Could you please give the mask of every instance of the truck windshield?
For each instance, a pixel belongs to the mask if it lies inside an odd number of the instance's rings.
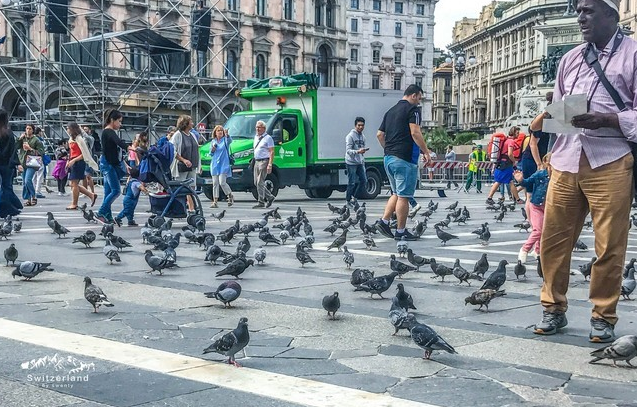
[[[228,130],[229,135],[234,139],[252,139],[256,133],[255,126],[256,128],[256,121],[263,120],[267,125],[273,116],[272,112],[269,114],[235,114],[230,117],[223,127]]]

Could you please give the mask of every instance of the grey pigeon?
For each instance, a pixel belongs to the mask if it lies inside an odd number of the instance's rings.
[[[372,278],[361,284],[356,287],[354,291],[363,291],[371,293],[370,297],[373,298],[374,293],[382,298],[383,298],[382,293],[388,290],[391,286],[395,278],[399,273],[395,271],[388,275],[376,277]]]
[[[13,231],[17,233],[18,231],[19,233],[22,227],[22,221],[20,221],[17,217],[14,221],[13,219]]]
[[[462,282],[466,282],[470,287],[471,285],[472,284],[468,281],[471,277],[471,274],[465,268],[460,265],[460,260],[456,258],[452,271],[454,276],[459,280],[459,284],[458,285],[462,284]]]
[[[486,272],[489,268],[489,265],[486,252],[485,254],[484,252],[481,257],[476,263],[474,267],[473,273],[477,275],[481,275],[483,277]]]
[[[608,359],[612,360],[614,365],[617,366],[617,361],[625,361],[630,367],[634,367],[630,362],[633,358],[637,357],[637,335],[625,335],[615,340],[614,342],[607,346],[591,352],[590,355],[596,357],[588,363],[594,363],[603,359]]]
[[[251,247],[250,241],[249,240],[247,236],[244,236],[244,239],[238,243],[237,248],[237,250],[247,253]]]
[[[501,260],[496,270],[486,279],[484,283],[480,289],[488,289],[499,290],[506,281],[506,265],[509,263],[505,260]]]
[[[39,274],[44,271],[51,271],[54,269],[49,267],[51,263],[44,263],[28,261],[24,261],[11,272],[14,279],[17,276],[24,277],[25,281],[29,281],[30,280]]]
[[[347,234],[348,230],[344,229],[341,235],[336,238],[327,248],[327,250],[329,250],[333,248],[337,248],[339,252],[340,250],[341,252],[341,248],[346,242]]]
[[[407,250],[407,259],[412,265],[416,266],[416,271],[420,271],[420,267],[430,264],[430,259],[420,256],[415,254],[411,248],[410,248],[408,249]]]
[[[458,205],[458,203],[460,202],[456,201],[455,202],[444,209],[451,211],[452,211],[456,209]]]
[[[263,227],[259,234],[259,239],[261,239],[265,244],[266,245],[269,243],[274,243],[278,245],[282,244],[281,243],[278,239],[271,234],[268,227]]]
[[[343,246],[343,261],[347,266],[348,270],[354,262],[354,254],[350,252],[347,248],[347,246]]]
[[[585,281],[589,280],[592,270],[592,267],[594,263],[597,259],[598,258],[594,256],[589,262],[582,265],[579,265],[578,268],[580,272],[584,277]]]
[[[211,217],[218,220],[219,221],[221,221],[224,217],[226,213],[226,210],[222,210],[221,212],[217,214],[213,213],[212,212]]]
[[[442,264],[438,264],[435,258],[431,258],[430,262],[430,266],[432,270],[435,275],[430,278],[434,278],[441,277],[441,282],[444,282],[444,278],[449,275],[453,275],[453,268],[451,268]]]
[[[93,285],[91,280],[88,276],[83,279],[85,283],[84,294],[85,299],[94,307],[94,313],[97,313],[100,306],[113,307],[114,305],[108,299],[100,287]]]
[[[573,250],[574,251],[587,251],[588,249],[587,245],[579,239],[578,239],[575,244]]]
[[[422,221],[416,220],[415,223],[414,227],[412,228],[412,232],[415,236],[420,237],[422,237],[423,233],[426,231],[427,227],[427,221],[426,218],[424,222]]]
[[[310,255],[303,250],[300,246],[297,246],[296,254],[296,258],[298,259],[301,264],[301,267],[308,263],[316,263],[310,256]]]
[[[339,292],[335,292],[331,295],[327,295],[323,297],[322,304],[323,308],[327,311],[327,314],[330,319],[334,320],[336,319],[335,314],[340,307]]]
[[[257,262],[257,264],[263,264],[267,254],[265,249],[262,247],[255,249],[253,255],[254,258]]]
[[[465,306],[468,304],[476,305],[480,305],[478,310],[482,310],[482,307],[485,306],[488,313],[488,306],[490,302],[493,298],[502,296],[506,295],[505,290],[481,289],[474,292],[468,297],[465,298]]]
[[[211,244],[206,250],[206,255],[204,260],[208,262],[210,262],[215,265],[218,258],[222,256],[225,252],[218,246],[215,244]]]
[[[517,263],[514,268],[514,274],[516,275],[516,279],[520,280],[519,279],[519,277],[522,276],[526,279],[526,271],[527,271],[526,267],[522,262],[521,260],[518,260]]]
[[[107,238],[106,243],[103,249],[103,253],[105,256],[110,262],[111,265],[115,259],[116,262],[121,262],[120,255],[119,257],[118,249],[114,246],[112,244],[109,238]]]
[[[67,236],[65,235],[69,233],[69,230],[60,224],[54,218],[52,213],[47,211],[47,215],[48,219],[47,223],[54,233],[58,235],[58,239],[62,236]]]
[[[494,219],[496,220],[496,224],[498,222],[502,222],[505,216],[505,212],[503,209],[499,214],[494,217]]]
[[[144,257],[147,264],[151,269],[150,271],[147,271],[147,273],[151,273],[154,271],[158,271],[161,276],[163,273],[163,269],[168,268],[169,264],[168,259],[154,255],[151,250],[146,250]]]
[[[374,247],[377,247],[374,240],[371,235],[372,234],[367,234],[365,235],[364,235],[362,240],[363,242],[366,246],[367,250],[371,250],[373,246]]]
[[[396,245],[397,251],[400,257],[404,257],[407,252],[409,248],[408,244],[404,237],[402,237],[400,241],[398,241]]]
[[[398,298],[399,304],[406,312],[410,309],[416,310],[417,309],[414,305],[412,296],[406,292],[402,283],[397,283],[397,289],[398,293],[396,294],[396,298]]]
[[[281,230],[279,234],[279,239],[280,239],[282,244],[285,244],[286,242],[290,237],[290,233],[286,230]]]
[[[489,239],[490,241],[491,233],[489,229],[488,226],[485,226],[484,230],[478,237],[481,241],[483,245],[488,245]]]
[[[239,276],[250,266],[254,265],[254,260],[250,259],[242,259],[240,258],[235,260],[230,263],[223,269],[219,271],[214,275],[217,277],[228,275],[233,276],[237,279],[241,279]]]
[[[526,233],[531,227],[531,225],[529,221],[525,220],[523,222],[516,224],[513,225],[514,228],[518,228],[518,232],[521,232],[523,229]]]
[[[207,292],[203,294],[207,297],[216,299],[220,301],[224,304],[224,308],[232,308],[231,302],[236,300],[240,296],[242,288],[239,283],[233,280],[232,280],[221,283],[218,287],[216,291],[212,292]]]
[[[113,233],[114,231],[114,225],[109,223],[107,223],[102,225],[101,232],[98,234],[106,238],[108,234],[109,233]]]
[[[325,228],[324,231],[329,232],[332,237],[337,230],[338,230],[338,226],[336,223],[332,223],[332,224]]]
[[[637,262],[637,259],[635,258],[631,258],[630,260],[625,266],[623,273],[623,278],[626,278],[630,269],[635,267],[635,262]]]
[[[435,229],[436,230],[436,234],[441,241],[444,246],[447,242],[454,239],[458,239],[458,236],[456,236],[447,232],[443,231],[439,226],[436,226]]]
[[[116,247],[120,252],[124,249],[122,248],[128,248],[133,246],[129,243],[129,242],[122,238],[123,237],[113,235],[113,233],[108,233],[106,237],[110,239],[112,245]],[[161,250],[166,250],[164,249],[168,246],[161,248]]]
[[[352,273],[350,279],[350,283],[355,287],[373,278],[375,273],[367,269],[363,269],[357,268]]]
[[[629,271],[627,276],[623,279],[621,289],[621,296],[627,300],[631,300],[630,296],[634,291],[637,286],[637,283],[634,276],[635,272],[635,268],[631,268]]]
[[[4,250],[4,257],[6,261],[6,266],[9,266],[9,262],[11,262],[15,267],[15,261],[17,260],[18,256],[18,251],[15,247],[15,243],[11,243],[9,247]]]
[[[399,301],[397,297],[392,297],[392,304],[389,313],[389,319],[396,331],[391,335],[394,336],[402,329],[409,329],[409,326],[407,318],[409,314],[399,305]]]
[[[442,350],[454,355],[457,353],[454,348],[441,337],[430,327],[425,324],[419,323],[414,316],[410,314],[408,317],[409,327],[412,339],[416,345],[423,349],[424,349],[424,359],[430,359],[431,355],[434,350]]]
[[[395,255],[394,254],[390,255],[390,269],[398,273],[399,278],[402,278],[402,274],[403,275],[410,271],[414,271],[418,269],[417,268],[406,264],[401,262],[397,260]]]
[[[91,244],[96,238],[96,237],[95,233],[91,230],[87,230],[86,232],[78,237],[75,237],[72,242],[73,243],[81,243],[85,245],[85,248],[89,248]]]
[[[248,345],[250,339],[247,322],[249,320],[243,316],[239,321],[238,326],[231,332],[227,333],[217,340],[203,351],[203,354],[214,352],[230,357],[226,363],[231,364],[237,367],[241,366],[235,361],[235,354],[243,350],[245,358],[245,352],[244,348]]]

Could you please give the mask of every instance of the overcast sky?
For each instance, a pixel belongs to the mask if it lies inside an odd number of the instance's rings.
[[[435,8],[435,29],[434,40],[435,46],[442,49],[446,49],[446,46],[451,43],[452,37],[452,31],[455,21],[460,20],[464,17],[477,18],[483,6],[490,3],[491,0],[439,0]]]

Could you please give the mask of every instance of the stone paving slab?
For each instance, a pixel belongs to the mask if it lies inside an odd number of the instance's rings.
[[[366,391],[374,393],[385,393],[390,388],[396,385],[401,380],[396,377],[372,374],[356,373],[358,374],[340,374],[313,376],[306,377],[310,379],[337,385]]]

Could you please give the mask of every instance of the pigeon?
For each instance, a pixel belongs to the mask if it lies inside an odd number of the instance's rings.
[[[259,235],[259,239],[261,239],[265,244],[266,245],[269,243],[274,243],[280,246],[281,242],[269,232],[269,228],[267,227],[263,227],[260,232]]]
[[[297,246],[296,254],[296,258],[298,259],[301,264],[301,267],[308,263],[316,263],[310,256],[310,255],[303,250],[300,246]]]
[[[366,246],[367,250],[371,250],[373,246],[374,247],[377,247],[374,240],[370,234],[366,234],[368,235],[364,235],[362,240],[363,242]]]
[[[457,354],[454,348],[441,337],[430,327],[425,324],[419,323],[413,315],[408,315],[409,331],[410,329],[411,337],[415,344],[424,350],[424,359],[429,360],[433,350],[443,350],[451,354]]]
[[[336,238],[327,248],[327,250],[329,250],[333,248],[337,248],[338,251],[341,251],[341,247],[346,243],[347,234],[348,230],[344,229],[341,235]]]
[[[395,255],[393,253],[390,257],[390,266],[391,270],[397,272],[400,279],[405,274],[410,271],[414,271],[418,269],[417,268],[412,266],[410,266],[397,260]]]
[[[470,213],[466,206],[464,206],[462,210],[462,215],[466,217],[468,219],[470,219]]]
[[[637,286],[637,283],[634,276],[635,272],[635,268],[631,268],[629,271],[627,276],[623,279],[621,287],[621,296],[626,300],[631,300],[630,296],[634,291]]]
[[[233,227],[228,230],[220,232],[218,237],[223,243],[225,246],[228,242],[229,244],[233,238],[235,233]]]
[[[13,231],[16,232],[16,233],[21,231],[22,225],[22,221],[21,221],[17,218],[13,220]]]
[[[382,293],[388,290],[391,286],[395,278],[399,273],[395,271],[388,275],[377,277],[372,278],[360,284],[356,287],[354,291],[363,291],[371,293],[370,297],[373,298],[374,293],[382,298],[383,298]]]
[[[338,229],[338,224],[334,222],[335,223],[333,223],[324,229],[324,231],[330,233],[332,237],[334,234]]]
[[[400,241],[398,241],[396,245],[397,251],[400,257],[404,257],[409,247],[407,243],[404,238],[403,236]]]
[[[587,251],[588,249],[587,245],[579,239],[575,243],[573,251]]]
[[[51,271],[55,269],[49,267],[51,263],[45,263],[28,261],[24,261],[12,271],[12,277],[15,278],[16,276],[20,277],[24,277],[24,281],[28,281],[44,271]]]
[[[363,269],[357,268],[352,273],[350,279],[350,283],[355,287],[373,278],[375,273],[367,269]]]
[[[414,227],[412,229],[413,234],[417,237],[421,238],[427,228],[427,222],[425,218],[425,221],[421,221],[417,220],[416,219]]]
[[[235,279],[241,279],[239,276],[250,266],[254,265],[254,260],[250,259],[245,260],[243,259],[236,259],[230,263],[223,269],[217,272],[215,276],[218,277],[226,275],[230,275],[235,277]]]
[[[232,308],[231,302],[236,300],[240,296],[242,288],[238,282],[231,280],[222,283],[218,287],[216,291],[212,292],[207,292],[203,294],[207,297],[216,299],[220,301],[224,304],[224,308]]]
[[[488,245],[489,239],[490,241],[491,234],[489,229],[488,226],[485,226],[485,229],[482,234],[481,233],[478,237],[482,242],[483,245]]]
[[[496,270],[492,273],[488,277],[480,289],[488,289],[499,290],[506,281],[506,265],[508,264],[507,260],[501,260]]]
[[[343,261],[347,266],[348,270],[354,262],[354,254],[350,252],[347,248],[347,246],[343,246]]]
[[[526,267],[522,262],[521,260],[518,260],[517,263],[514,268],[514,274],[516,275],[516,279],[519,280],[519,277],[522,276],[526,279],[526,271],[527,271]]]
[[[164,258],[154,255],[151,250],[146,250],[144,258],[147,264],[151,269],[150,271],[147,271],[147,273],[151,273],[154,271],[158,271],[160,275],[163,275],[162,269],[168,268],[168,260]]]
[[[496,220],[496,224],[498,222],[502,222],[504,218],[505,214],[505,211],[501,211],[499,214],[494,217],[494,219]]]
[[[111,265],[114,260],[117,262],[121,262],[120,255],[119,257],[118,249],[113,245],[112,244],[109,238],[107,238],[106,243],[103,249],[103,253],[110,262]]]
[[[625,361],[630,367],[634,367],[630,362],[633,358],[637,357],[637,335],[625,335],[615,340],[614,342],[607,346],[591,352],[590,355],[595,358],[588,363],[594,363],[604,359],[609,359],[613,361],[614,366],[617,366],[617,361]]]
[[[528,218],[526,211],[523,205],[521,208],[521,212],[524,220],[526,221]]]
[[[637,262],[637,259],[632,257],[625,267],[623,273],[623,278],[626,278],[630,269],[635,267],[635,262]]]
[[[446,208],[444,209],[452,211],[456,209],[458,205],[458,201],[455,201],[454,203],[450,205]]]
[[[410,248],[408,249],[407,250],[407,259],[412,265],[416,266],[416,271],[420,271],[420,267],[430,264],[430,259],[420,256],[415,254],[411,248]]]
[[[578,266],[580,272],[584,277],[586,282],[589,278],[591,274],[593,264],[597,259],[597,257],[592,257],[591,261],[582,265]]]
[[[431,258],[430,262],[430,266],[435,276],[430,277],[433,278],[442,277],[441,282],[444,282],[444,278],[449,275],[453,275],[453,269],[444,265],[440,264],[437,264],[437,263],[435,258]]]
[[[48,219],[47,223],[54,233],[58,235],[58,239],[62,236],[66,236],[67,233],[70,233],[68,229],[59,224],[54,218],[52,213],[47,211],[47,215]]]
[[[253,255],[254,259],[256,260],[258,265],[264,264],[264,261],[266,257],[266,250],[262,247],[261,247],[254,250]]]
[[[409,311],[409,309],[418,309],[414,305],[412,296],[406,292],[402,283],[397,283],[397,289],[398,293],[396,294],[396,298],[398,298],[399,304],[405,311]]]
[[[402,329],[409,329],[409,325],[407,321],[407,316],[411,314],[409,314],[399,305],[399,301],[397,297],[392,297],[392,304],[389,313],[389,319],[396,331],[391,335],[394,336]]]
[[[461,224],[466,225],[467,217],[463,215],[462,215],[458,217],[454,219],[453,218],[453,222],[457,222],[459,226]]]
[[[435,229],[436,229],[436,233],[438,237],[441,241],[443,245],[446,245],[446,242],[453,239],[458,239],[458,236],[448,233],[440,229],[440,227],[436,226]]]
[[[502,296],[506,295],[505,290],[481,289],[474,292],[468,297],[465,298],[465,306],[468,304],[477,305],[481,305],[477,310],[481,310],[484,305],[486,308],[486,312],[488,312],[488,306],[490,302],[493,298]]]
[[[85,285],[84,292],[84,296],[87,301],[92,305],[94,309],[94,313],[97,313],[100,306],[113,307],[114,305],[108,299],[100,287],[94,285],[89,277],[85,277],[84,280]]]
[[[11,243],[9,247],[4,250],[4,257],[6,261],[6,266],[9,266],[9,262],[12,262],[12,265],[15,266],[15,260],[17,260],[18,256],[18,251],[15,247],[15,243]]]
[[[224,217],[226,213],[226,210],[222,210],[221,212],[217,214],[213,213],[212,212],[211,217],[218,220],[219,221],[221,221]]]
[[[250,339],[247,322],[249,320],[243,316],[239,321],[238,326],[231,332],[227,333],[217,340],[203,351],[203,354],[214,352],[230,357],[226,363],[231,364],[237,367],[241,366],[235,361],[235,354],[243,350],[245,355],[245,348],[248,344]]]
[[[238,243],[237,247],[237,251],[241,251],[245,253],[247,253],[249,250],[251,246],[249,239],[246,237],[244,237],[244,239]]]
[[[96,223],[98,222],[95,214],[92,209],[88,209],[88,212],[85,207],[82,210],[82,215],[85,220],[89,223],[91,222]]]
[[[335,292],[331,295],[327,295],[323,297],[322,304],[323,308],[327,311],[327,314],[330,319],[334,320],[336,319],[335,314],[340,307],[339,292]]]
[[[472,234],[476,234],[478,237],[482,234],[483,234],[486,229],[487,225],[488,227],[488,222],[484,222],[480,227],[476,229],[471,232]]]
[[[435,228],[441,228],[443,227],[448,228],[450,223],[451,223],[451,215],[448,214],[446,218],[443,220],[439,222],[434,225]]]
[[[278,211],[281,208],[277,207],[276,208],[268,211],[262,214],[262,216],[272,217],[275,219],[281,219],[281,216]]]
[[[129,243],[129,242],[122,238],[118,236],[113,235],[112,233],[108,233],[106,237],[110,239],[112,245],[116,247],[118,251],[122,251],[123,249],[124,248],[128,248],[133,246]],[[165,247],[161,249],[161,250],[165,250]]]
[[[222,256],[225,252],[218,246],[215,244],[211,244],[206,250],[206,255],[204,260],[208,262],[210,262],[215,265],[218,258]]]
[[[85,245],[85,248],[89,248],[91,243],[96,239],[96,237],[95,233],[91,230],[87,230],[86,232],[78,237],[75,237],[72,242],[73,243],[81,243]]]
[[[114,231],[114,225],[109,223],[107,223],[102,225],[101,232],[98,234],[106,238],[107,234],[109,233],[113,233]]]
[[[489,268],[489,265],[486,252],[485,254],[484,252],[481,257],[476,263],[474,267],[473,273],[480,276],[484,277],[484,275]]]
[[[280,239],[282,244],[285,244],[288,238],[289,240],[290,236],[290,233],[286,230],[281,230],[279,234],[279,239]]]
[[[470,287],[471,285],[472,284],[468,281],[471,276],[471,275],[468,270],[467,270],[460,265],[460,260],[456,258],[452,271],[454,276],[459,280],[459,285],[463,284],[462,283],[462,282],[466,282]]]
[[[526,233],[531,227],[531,223],[526,220],[523,221],[523,222],[516,224],[513,225],[514,228],[518,228],[519,229],[518,232],[521,232],[523,229]]]

